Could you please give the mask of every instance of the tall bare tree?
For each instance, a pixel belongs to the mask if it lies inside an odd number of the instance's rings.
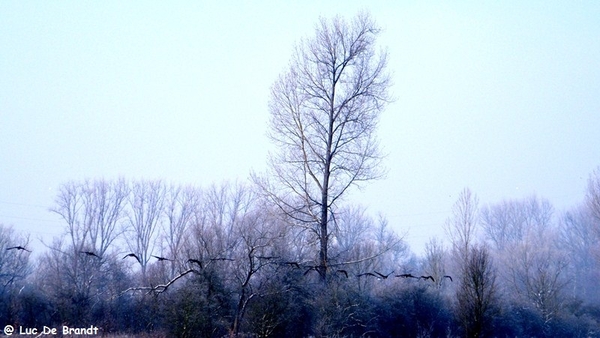
[[[457,294],[457,315],[463,328],[465,337],[481,337],[486,335],[486,331],[492,331],[492,321],[498,306],[498,297],[496,283],[496,274],[488,249],[484,247],[471,246],[469,249],[468,259],[463,268],[460,284]]]
[[[478,200],[477,196],[471,192],[469,188],[465,188],[460,194],[452,209],[452,217],[447,220],[445,224],[445,230],[452,243],[453,254],[457,257],[459,265],[465,265],[468,261],[468,256],[474,241],[479,219]]]
[[[55,206],[50,210],[60,216],[67,224],[66,233],[70,240],[72,248],[76,254],[86,251],[93,252],[101,258],[119,234],[118,224],[124,215],[123,210],[125,206],[129,192],[127,185],[123,179],[114,181],[98,180],[79,182],[69,182],[62,185],[55,200]]]
[[[375,40],[380,31],[369,15],[361,13],[349,22],[337,16],[331,20],[321,19],[313,37],[298,44],[288,70],[282,74],[272,87],[270,103],[270,137],[279,150],[270,156],[270,176],[276,180],[272,186],[264,181],[260,182],[264,189],[282,210],[297,223],[315,233],[319,243],[318,273],[325,279],[328,262],[329,226],[334,206],[352,185],[382,176],[381,157],[375,135],[380,114],[389,100],[388,92],[389,78],[386,72],[387,53],[375,49]]]
[[[521,301],[531,305],[538,311],[544,322],[544,329],[548,331],[550,323],[560,315],[560,311],[564,308],[564,290],[570,282],[566,277],[567,270],[569,262],[566,253],[558,248],[558,235],[554,229],[549,229],[545,234],[528,233],[521,243],[511,248],[507,255],[510,263],[508,267],[509,286],[512,291],[521,297]]]
[[[446,250],[444,247],[443,242],[438,239],[434,237],[430,239],[428,243],[426,243],[425,248],[425,256],[423,259],[423,269],[426,275],[431,275],[434,279],[434,285],[439,289],[444,283],[446,278],[443,276],[448,276],[446,272],[445,265]]]
[[[521,200],[505,201],[501,203],[484,208],[482,215],[482,224],[488,241],[493,245],[495,256],[501,268],[500,275],[503,281],[504,293],[515,302],[529,307],[538,312],[544,322],[544,330],[549,330],[551,322],[557,318],[565,300],[564,293],[569,281],[566,277],[568,269],[567,251],[563,250],[564,242],[560,243],[561,235],[559,230],[553,221],[553,208],[549,201],[532,196]],[[575,237],[575,229],[568,229],[569,235]]]
[[[112,182],[103,180],[89,181],[84,182],[82,186],[83,191],[82,198],[89,229],[89,234],[91,246],[96,250],[98,255],[102,257],[120,233],[118,225],[124,215],[123,210],[125,206],[129,192],[127,185],[123,178]]]
[[[99,295],[111,287],[107,277],[114,271],[114,255],[109,250],[120,234],[119,223],[124,215],[124,210],[129,192],[127,185],[123,179],[113,181],[101,180],[72,181],[62,184],[51,211],[59,215],[66,223],[65,237],[56,239],[49,247],[52,251],[41,258],[40,270],[48,282],[43,289],[53,298],[60,300],[65,317],[74,320],[83,320],[90,315],[91,301],[94,296],[98,300]]]
[[[166,224],[164,229],[164,242],[166,244],[169,257],[179,264],[180,264],[189,258],[182,256],[186,235],[190,234],[191,223],[195,212],[198,207],[200,196],[200,191],[190,186],[184,187],[173,185],[168,188],[166,196],[165,208]],[[171,263],[170,278],[175,276],[176,265]],[[182,265],[176,268],[182,269]]]
[[[213,185],[203,191],[200,206],[196,208],[191,221],[191,234],[190,239],[186,244],[187,254],[194,258],[206,260],[230,256],[234,247],[239,239],[235,231],[236,225],[239,221],[252,207],[253,198],[248,188],[238,183],[225,183],[218,185]]]
[[[139,181],[133,183],[131,191],[129,203],[130,207],[126,229],[127,241],[130,249],[139,256],[142,272],[142,277],[145,283],[147,265],[151,257],[155,239],[159,228],[164,209],[166,187],[162,181]]]
[[[241,216],[235,224],[236,237],[241,238],[236,243],[233,254],[234,259],[231,274],[238,298],[236,309],[231,331],[236,337],[239,332],[248,305],[253,298],[265,295],[274,291],[267,291],[265,286],[272,280],[277,278],[281,257],[281,248],[285,247],[285,228],[280,226],[278,220],[265,208],[258,209],[258,205]],[[275,292],[287,292],[284,288]]]

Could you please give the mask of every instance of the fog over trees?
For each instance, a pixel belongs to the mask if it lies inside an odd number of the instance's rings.
[[[159,181],[93,180],[66,182],[59,190],[53,210],[65,218],[64,234],[46,245],[47,249],[32,258],[30,237],[2,224],[0,228],[0,320],[28,327],[97,325],[106,333],[133,334],[150,333],[160,336],[194,337],[209,336],[409,336],[462,336],[473,337],[500,336],[597,336],[600,328],[600,292],[596,286],[600,270],[600,224],[593,200],[597,198],[598,170],[590,174],[588,191],[581,204],[559,215],[545,199],[535,196],[480,206],[475,193],[467,189],[461,193],[447,222],[448,240],[431,239],[422,258],[412,254],[402,239],[388,228],[385,219],[371,217],[361,205],[347,205],[337,210],[329,241],[329,264],[325,284],[318,270],[318,241],[309,230],[298,226],[254,184],[224,183],[204,187],[178,186]],[[149,225],[142,236],[135,231],[135,221]]]
[[[46,243],[44,252],[32,252],[32,238],[0,223],[0,323],[23,327],[96,326],[107,336],[191,337],[600,337],[600,167],[589,174],[587,191],[579,205],[561,213],[540,195],[482,205],[474,191],[464,188],[444,225],[447,238],[431,238],[422,257],[412,253],[400,234],[391,230],[384,215],[373,217],[364,206],[350,203],[344,198],[357,185],[382,176],[382,158],[375,135],[379,115],[389,100],[386,53],[374,44],[379,28],[366,13],[351,19],[321,19],[314,36],[299,43],[288,68],[272,86],[270,135],[277,148],[269,157],[269,171],[252,174],[247,181],[208,183],[204,186],[185,186],[161,180],[104,179],[96,178],[62,183],[50,211],[60,216],[64,224],[63,234]]]

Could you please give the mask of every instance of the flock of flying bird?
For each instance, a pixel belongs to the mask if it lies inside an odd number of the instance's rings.
[[[368,272],[357,274],[356,277],[361,277],[365,276],[374,277],[381,280],[387,279],[389,277],[393,275],[393,271],[388,274],[383,274],[377,271]],[[427,275],[415,276],[409,273],[403,273],[405,274],[394,275],[394,277],[407,278],[413,278],[419,280],[423,279],[424,280],[430,280],[435,283],[435,279],[432,275]],[[342,269],[338,269],[337,272],[343,274],[346,278],[350,277],[347,271]],[[445,275],[441,278],[447,278],[451,281],[453,281],[452,277],[448,275]],[[311,268],[304,273],[306,274],[314,268]]]
[[[386,279],[392,275],[394,271],[387,274],[383,274],[377,271],[361,273],[355,276],[359,278],[365,276],[370,277],[374,277],[378,279]],[[415,276],[409,273],[398,274],[393,276],[403,278],[411,278],[419,280],[430,280],[435,283],[434,277],[430,275]],[[299,270],[302,267],[298,262],[283,262],[279,264],[288,265]],[[190,258],[186,262],[198,264],[202,270],[203,266],[202,260]],[[318,271],[319,266],[304,266],[303,267],[308,268],[304,273],[305,276],[311,271]],[[5,249],[8,250],[21,250],[32,253],[31,251],[22,246],[15,246]],[[130,257],[134,258],[141,264],[140,258],[134,253],[130,253],[125,255],[122,259]],[[97,254],[91,251],[80,251],[80,253],[93,257],[100,258]],[[233,261],[233,259],[227,258],[212,258],[208,261]],[[348,270],[339,269],[335,272],[342,274],[347,278],[349,278]],[[154,255],[150,255],[160,261],[174,261],[171,259]],[[451,281],[453,281],[452,277],[448,275],[445,275],[441,278],[447,278]],[[270,259],[275,257],[257,257],[260,258],[268,258]]]
[[[14,246],[6,249],[7,251],[10,250],[20,250],[25,251],[31,253],[32,251],[25,248],[26,247],[20,246]],[[99,259],[101,259],[101,257],[95,253],[91,251],[78,251],[82,254],[84,254],[91,257],[95,257]],[[141,261],[137,255],[133,253],[131,253],[124,256],[123,259],[124,259],[128,257],[132,257],[136,259],[137,261],[141,263]],[[155,258],[159,261],[172,261],[172,259],[170,259],[163,257],[153,255],[151,256]]]
[[[383,274],[377,271],[368,272],[357,274],[355,276],[359,278],[365,276],[370,277],[374,277],[380,280],[384,280],[393,275],[394,271],[387,274]],[[395,277],[406,278],[413,278],[419,280],[430,280],[435,283],[435,278],[430,275],[415,276],[409,273],[403,273],[405,274],[394,275]],[[297,262],[283,262],[282,264],[290,266],[297,269],[301,269],[301,265]],[[306,275],[313,270],[318,272],[319,266],[303,266],[308,269],[303,273]],[[341,269],[337,269],[336,272],[341,274],[348,278],[349,278],[349,274],[347,270]],[[450,275],[445,275],[441,278],[448,278],[450,281],[454,281]]]

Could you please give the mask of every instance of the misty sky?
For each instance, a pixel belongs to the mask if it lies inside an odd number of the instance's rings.
[[[92,178],[163,179],[168,182],[206,186],[228,180],[246,180],[250,171],[264,171],[270,144],[266,136],[270,87],[287,66],[297,40],[310,37],[319,18],[339,15],[349,18],[366,8],[383,29],[377,44],[389,51],[389,66],[394,84],[391,91],[396,99],[383,113],[378,134],[386,157],[387,178],[351,191],[347,201],[367,205],[371,214],[382,213],[397,232],[409,231],[406,239],[418,254],[431,236],[443,236],[442,226],[461,189],[469,186],[483,205],[535,194],[548,199],[560,213],[582,201],[588,176],[600,161],[600,1],[561,2],[545,1],[484,2],[466,1],[459,4],[401,1],[366,5],[362,2],[281,1],[239,2],[40,2],[4,1],[0,3],[0,222],[48,241],[63,230],[63,224],[49,211],[59,186],[66,181]]]

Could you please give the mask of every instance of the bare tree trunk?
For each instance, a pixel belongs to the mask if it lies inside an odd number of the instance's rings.
[[[237,305],[234,320],[231,331],[230,336],[233,337],[237,337],[239,333],[241,322],[243,319],[249,301],[253,298],[254,294],[247,295],[247,286],[243,286],[241,291],[240,298]]]
[[[322,281],[326,281],[327,274],[328,256],[328,242],[329,238],[328,229],[328,216],[327,195],[327,191],[325,190],[322,197],[321,213],[320,226],[320,237],[319,266],[318,270]]]

